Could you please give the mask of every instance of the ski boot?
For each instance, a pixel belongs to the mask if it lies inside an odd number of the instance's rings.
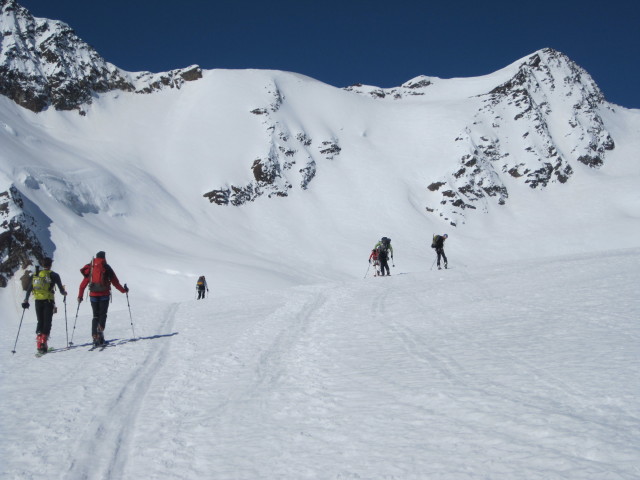
[[[98,341],[98,345],[104,345],[105,343],[103,328],[99,325],[98,324],[97,331]]]
[[[49,336],[43,333],[38,333],[37,336],[37,351],[40,353],[45,353],[49,350],[48,349],[47,341]]]

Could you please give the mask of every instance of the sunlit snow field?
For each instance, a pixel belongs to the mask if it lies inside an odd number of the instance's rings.
[[[634,479],[640,477],[639,319],[640,249],[631,249],[591,255],[566,256],[527,262],[508,262],[481,269],[452,263],[452,269],[407,273],[392,268],[393,276],[295,287],[242,296],[212,297],[199,301],[127,305],[124,295],[115,296],[107,327],[108,346],[102,351],[89,351],[90,314],[83,304],[74,333],[70,311],[69,327],[75,346],[65,350],[64,316],[57,313],[51,345],[61,349],[36,360],[31,343],[34,320],[28,316],[15,356],[11,335],[2,335],[0,406],[2,410],[1,478],[269,478],[349,478]]]

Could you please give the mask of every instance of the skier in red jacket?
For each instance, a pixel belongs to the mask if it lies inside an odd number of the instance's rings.
[[[369,259],[369,263],[374,265],[374,276],[379,276],[380,274],[380,264],[378,256],[378,251],[377,249],[373,249],[370,255]]]
[[[111,284],[122,293],[127,293],[129,290],[127,286],[122,286],[112,268],[106,262],[106,256],[104,251],[99,251],[91,262],[80,269],[84,278],[79,286],[78,303],[82,302],[85,289],[89,285],[89,295],[93,313],[92,326],[92,334],[94,346],[105,344],[104,337],[104,330],[106,326],[107,313],[111,294]]]

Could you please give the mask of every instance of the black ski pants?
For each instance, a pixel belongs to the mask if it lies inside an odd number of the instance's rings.
[[[37,322],[36,334],[44,333],[49,337],[52,325],[52,319],[54,311],[55,305],[54,300],[35,300],[35,307]]]
[[[197,289],[198,295],[197,299],[204,299],[205,297],[205,288],[199,288]]]
[[[437,266],[440,267],[441,263],[441,256],[444,261],[444,262],[446,266],[448,262],[443,248],[436,248],[437,258]]]
[[[388,264],[388,260],[385,258],[381,258],[380,261],[380,267],[381,275],[384,276],[385,274],[385,269],[386,271],[386,275],[390,275],[390,269]]]
[[[92,325],[92,335],[96,335],[100,332],[104,331],[106,326],[106,322],[109,305],[110,295],[99,297],[91,297],[91,304],[93,312]]]

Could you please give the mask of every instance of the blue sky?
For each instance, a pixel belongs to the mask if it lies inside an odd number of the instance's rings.
[[[493,72],[541,48],[552,47],[566,54],[591,74],[609,101],[631,108],[640,108],[640,2],[634,0],[584,1],[566,0],[521,2],[515,1],[450,1],[412,0],[405,1],[351,0],[334,1],[252,0],[111,0],[107,2],[80,0],[17,0],[36,16],[61,20],[67,23],[108,61],[128,71],[146,70],[156,72],[197,64],[206,69],[223,68],[238,69],[251,68],[284,70],[304,74],[338,87],[359,83],[392,88],[420,74],[445,78],[478,76]]]

